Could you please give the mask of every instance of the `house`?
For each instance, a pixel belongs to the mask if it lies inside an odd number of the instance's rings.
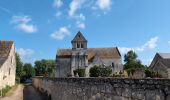
[[[156,54],[153,60],[150,65],[150,69],[155,72],[160,74],[163,78],[170,78],[170,53],[156,53]]]
[[[15,85],[15,80],[16,66],[15,53],[15,49],[14,42],[12,41],[0,41],[0,89],[4,88],[7,85],[11,86]]]
[[[123,71],[123,66],[121,62],[121,55],[117,47],[107,48],[88,48],[87,44],[88,42],[85,38],[81,32],[78,32],[72,41],[71,40],[72,45],[72,49],[58,49],[56,57],[56,71],[55,76],[57,77],[61,77],[74,76],[74,70],[79,69],[85,69],[86,76],[88,77],[89,75],[89,69],[95,65],[101,65],[106,67],[110,67],[111,68],[113,72],[118,72]]]

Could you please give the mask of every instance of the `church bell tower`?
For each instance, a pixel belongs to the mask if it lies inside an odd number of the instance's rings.
[[[87,41],[81,32],[79,31],[71,42],[72,44],[72,50],[71,65],[72,76],[74,76],[74,70],[79,69],[86,69],[88,65],[88,61],[87,50]]]

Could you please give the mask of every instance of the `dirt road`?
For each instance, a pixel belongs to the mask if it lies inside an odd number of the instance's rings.
[[[5,98],[0,98],[0,100],[43,100],[43,99],[40,93],[34,89],[31,85],[23,85],[25,86],[21,85],[18,85],[17,89],[13,92],[11,96],[3,97]]]

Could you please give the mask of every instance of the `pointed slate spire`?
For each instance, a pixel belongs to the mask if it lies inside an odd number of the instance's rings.
[[[79,30],[78,32],[72,41],[71,40],[72,45],[72,49],[87,49],[87,41],[83,35]]]
[[[87,42],[87,41],[83,35],[79,30],[78,32],[74,38],[71,42],[73,43],[74,42]]]

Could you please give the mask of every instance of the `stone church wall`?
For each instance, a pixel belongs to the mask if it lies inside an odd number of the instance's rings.
[[[15,48],[13,43],[12,48],[10,52],[8,57],[5,62],[1,67],[0,65],[0,89],[4,88],[6,85],[12,86],[15,85],[15,79],[16,67],[15,52]]]
[[[50,78],[37,77],[33,78],[33,86],[42,92],[48,94],[51,98],[53,100],[170,100],[170,80],[166,79],[129,79],[109,78]]]
[[[69,58],[59,58],[57,62],[59,65],[57,65],[56,71],[56,75],[54,76],[59,77],[67,77],[67,75],[71,73],[71,59]]]

